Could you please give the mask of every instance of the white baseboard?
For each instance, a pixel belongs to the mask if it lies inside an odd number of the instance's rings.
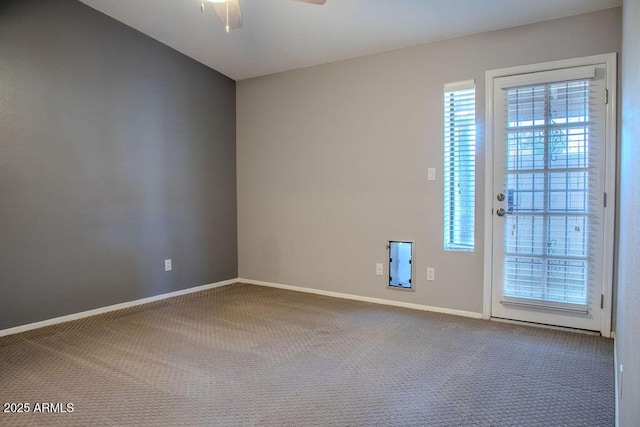
[[[2,330],[0,330],[0,337],[19,333],[80,319],[105,313],[132,307],[183,295],[220,287],[236,283],[240,280],[237,279],[232,279],[213,283],[154,296],[104,307],[63,316],[29,324]]]
[[[615,377],[614,375],[615,380],[614,384],[615,384],[614,394],[615,412],[615,427],[619,427],[619,367],[617,355],[617,346],[615,340],[615,334],[613,334],[614,342],[614,357]]]
[[[295,291],[315,294],[332,297],[372,303],[413,309],[467,317],[478,319],[482,319],[482,313],[471,312],[445,308],[405,302],[349,294],[288,285],[261,281],[250,279],[245,279],[239,278],[237,282],[243,283]]]
[[[315,294],[339,298],[413,309],[480,319],[482,318],[482,313],[478,313],[397,301],[321,290],[254,280],[237,278],[213,283],[163,294],[95,309],[72,314],[7,329],[0,330],[0,337],[19,333],[93,316],[136,306],[174,297],[238,283],[243,283]]]

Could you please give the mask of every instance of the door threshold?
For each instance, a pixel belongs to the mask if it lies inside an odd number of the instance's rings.
[[[523,326],[529,326],[539,328],[555,330],[560,331],[570,332],[587,335],[596,336],[601,336],[601,333],[597,331],[588,330],[572,328],[553,325],[522,321],[510,319],[501,318],[497,317],[491,317],[490,320],[498,322],[518,325]]]

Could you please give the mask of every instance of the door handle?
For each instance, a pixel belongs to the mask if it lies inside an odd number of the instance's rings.
[[[501,217],[502,217],[506,214],[512,214],[512,212],[506,211],[502,208],[498,208],[500,209],[497,209],[496,214]]]

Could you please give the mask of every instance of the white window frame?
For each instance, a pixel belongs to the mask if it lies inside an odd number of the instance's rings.
[[[485,78],[485,177],[484,222],[484,277],[483,300],[483,319],[491,319],[492,281],[493,196],[493,161],[494,79],[503,77],[545,71],[607,63],[606,87],[609,98],[606,107],[606,117],[605,190],[607,194],[607,204],[604,215],[604,253],[602,294],[603,298],[603,307],[600,333],[605,337],[611,337],[612,315],[614,232],[616,209],[616,158],[617,136],[616,120],[617,108],[617,53],[610,53],[583,57],[486,71]]]

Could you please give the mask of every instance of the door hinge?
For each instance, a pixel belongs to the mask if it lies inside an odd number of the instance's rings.
[[[605,308],[604,307],[604,296],[605,295],[601,294],[601,309]]]
[[[605,104],[608,104],[609,102],[609,92],[608,88],[605,88]]]
[[[603,203],[605,208],[607,207],[607,194],[605,191],[603,199]]]

